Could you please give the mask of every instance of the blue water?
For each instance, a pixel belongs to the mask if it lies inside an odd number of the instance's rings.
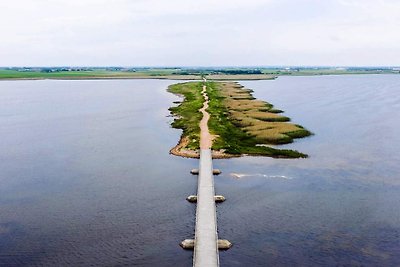
[[[178,245],[181,240],[194,237],[195,205],[186,202],[185,197],[196,192],[197,180],[188,173],[199,162],[169,155],[168,151],[179,139],[180,131],[169,127],[168,108],[177,97],[166,92],[166,87],[174,81],[150,80],[66,81],[43,80],[39,81],[0,81],[0,266],[133,266],[191,266],[192,252],[182,250]],[[343,266],[396,266],[400,265],[400,144],[400,75],[362,75],[355,76],[282,77],[274,81],[247,81],[241,83],[255,91],[255,97],[271,102],[293,120],[316,134],[285,146],[309,154],[309,159],[290,160],[250,157],[214,161],[214,166],[224,172],[216,178],[216,191],[229,199],[217,207],[219,237],[231,240],[234,245],[231,249],[220,253],[221,266]]]
[[[285,146],[309,154],[309,159],[288,160],[253,157],[215,161],[215,165],[226,172],[216,180],[217,193],[225,194],[229,201],[218,207],[221,237],[231,239],[235,245],[232,249],[221,254],[221,262],[229,266],[255,265],[286,266],[344,266],[400,266],[400,123],[400,76],[394,75],[358,76],[282,77],[274,81],[241,82],[248,88],[254,89],[255,97],[271,102],[294,121],[313,131],[315,135]]]
[[[166,92],[166,88],[172,81],[139,80],[91,81],[47,81],[18,81],[0,82],[0,266],[116,266],[125,265],[152,266],[163,265],[167,266],[190,265],[192,254],[179,248],[179,241],[193,236],[194,214],[193,205],[185,201],[186,196],[197,188],[189,171],[198,162],[170,156],[168,150],[179,141],[180,132],[169,127],[168,107],[178,98]]]

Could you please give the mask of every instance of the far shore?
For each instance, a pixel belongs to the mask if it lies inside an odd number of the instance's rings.
[[[222,67],[218,68],[212,67],[205,68],[197,67],[188,68],[180,67],[172,68],[162,67],[150,68],[138,67],[136,68],[130,67],[32,67],[0,67],[0,80],[42,80],[46,79],[63,80],[103,80],[126,79],[150,79],[165,80],[200,81],[204,78],[210,81],[235,81],[258,80],[273,80],[281,76],[311,76],[334,75],[351,75],[374,74],[379,75],[381,74],[400,75],[400,67],[379,67],[381,68],[363,67],[342,68],[334,67],[231,67]]]
[[[45,80],[137,80],[141,79],[164,80],[170,80],[193,81],[201,81],[203,78],[203,76],[191,75],[174,75],[158,76],[145,75],[141,76],[79,76],[51,77],[53,76],[45,77],[0,77],[0,81],[12,81]],[[396,73],[329,73],[320,73],[318,74],[305,74],[283,75],[260,75],[256,74],[254,75],[250,74],[246,75],[206,75],[207,79],[211,81],[246,81],[269,80],[274,80],[282,76],[290,76],[294,77],[307,76],[311,76],[354,75],[396,75]]]
[[[129,79],[147,79],[170,80],[181,80],[185,81],[194,80],[203,80],[202,76],[198,75],[166,75],[162,76],[142,75],[131,75],[129,76],[66,76],[56,77],[52,76],[46,77],[6,77],[4,78],[0,77],[0,81],[25,80],[106,80]],[[276,78],[276,76],[270,75],[263,75],[256,74],[252,75],[206,75],[209,80],[227,81],[242,80],[271,80]]]

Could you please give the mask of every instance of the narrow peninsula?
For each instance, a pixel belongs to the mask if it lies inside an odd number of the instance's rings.
[[[179,156],[194,158],[199,158],[200,136],[200,129],[199,125],[203,115],[200,111],[204,102],[208,101],[207,112],[211,115],[208,124],[213,140],[212,144],[213,158],[224,158],[237,157],[243,155],[250,155],[265,156],[277,158],[304,158],[308,156],[295,150],[279,149],[269,146],[292,143],[294,139],[308,136],[312,133],[300,125],[290,123],[290,118],[282,115],[283,111],[275,108],[272,104],[254,98],[250,90],[235,82],[187,82],[172,85],[168,88],[169,92],[179,95],[183,98],[182,102],[177,102],[178,105],[170,108],[170,112],[175,118],[171,125],[175,128],[183,130],[179,143],[169,153]],[[208,99],[205,99],[202,90],[205,84]]]

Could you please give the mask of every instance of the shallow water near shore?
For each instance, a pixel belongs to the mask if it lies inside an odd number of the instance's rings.
[[[0,84],[0,265],[13,266],[95,265],[100,266],[130,265],[141,266],[191,266],[193,252],[182,250],[178,245],[181,240],[194,237],[195,205],[185,202],[185,196],[196,193],[197,179],[189,174],[189,170],[197,167],[198,160],[173,157],[167,153],[179,140],[180,130],[171,129],[168,108],[177,97],[166,92],[166,87],[174,81],[149,80],[45,81],[7,81]],[[214,166],[224,172],[215,179],[216,193],[224,195],[228,200],[217,207],[219,237],[231,240],[234,245],[231,249],[220,253],[220,266],[361,265],[395,266],[400,264],[400,152],[400,132],[398,127],[400,114],[400,75],[354,75],[350,76],[282,77],[274,81],[248,81],[240,83],[255,91],[254,96],[272,103],[293,120],[316,134],[285,146],[311,155],[308,159],[287,160],[258,157],[246,157],[214,161]]]

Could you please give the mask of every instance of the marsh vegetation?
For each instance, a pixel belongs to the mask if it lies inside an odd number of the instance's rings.
[[[288,117],[281,115],[282,111],[274,108],[272,104],[255,99],[252,95],[252,91],[234,82],[207,82],[207,94],[209,98],[209,106],[207,110],[211,116],[208,123],[210,131],[215,137],[212,147],[213,151],[217,151],[215,157],[226,157],[239,156],[244,154],[288,158],[294,158],[307,157],[307,155],[294,150],[273,148],[267,145],[275,145],[291,143],[294,139],[309,136],[310,132],[299,125],[290,123]],[[168,88],[169,92],[183,96],[184,100],[180,105],[170,108],[171,113],[176,117],[171,126],[183,130],[182,137],[174,153],[183,156],[188,156],[187,150],[195,151],[199,149],[199,123],[202,116],[198,111],[201,107],[204,99],[201,93],[203,82],[191,82],[172,85]]]

